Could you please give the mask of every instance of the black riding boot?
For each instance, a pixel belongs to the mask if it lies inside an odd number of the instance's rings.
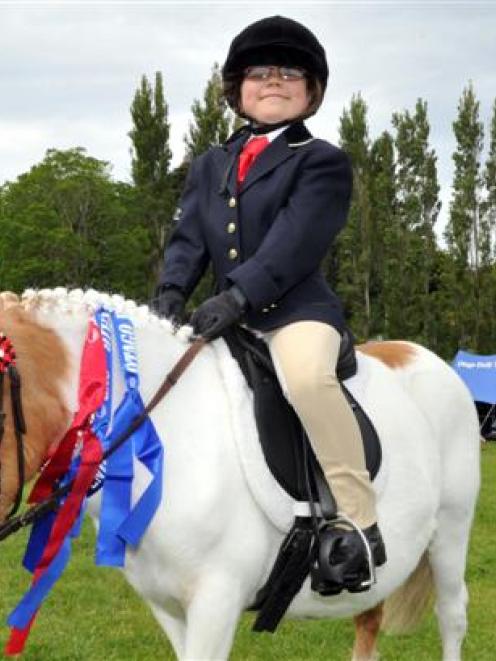
[[[374,524],[362,531],[337,527],[331,523],[322,528],[319,537],[319,551],[311,570],[311,588],[323,596],[339,594],[344,588],[350,592],[359,592],[368,590],[375,581],[375,567],[382,565],[386,562],[386,555],[384,543],[378,525]]]

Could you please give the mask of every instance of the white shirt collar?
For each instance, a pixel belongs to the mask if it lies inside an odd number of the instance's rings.
[[[265,134],[269,141],[271,142],[287,129],[288,125],[282,127],[280,127],[266,134]]]
[[[288,128],[289,124],[288,125],[280,127],[274,130],[267,133],[263,134],[263,137],[267,137],[270,143],[271,142],[275,139],[283,132]],[[248,142],[254,138],[257,137],[262,137],[262,135],[256,136],[258,135],[253,135],[249,138]]]

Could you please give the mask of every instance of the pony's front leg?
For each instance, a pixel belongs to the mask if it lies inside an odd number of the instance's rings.
[[[172,613],[171,610],[149,603],[150,607],[156,619],[166,634],[169,641],[173,648],[178,659],[182,659],[184,655],[186,636],[186,625],[184,613],[178,612]]]
[[[243,608],[243,600],[240,583],[233,581],[233,576],[219,575],[214,572],[201,578],[187,607],[186,618],[187,623],[185,652],[182,661],[215,660],[227,659],[230,651],[237,624]]]

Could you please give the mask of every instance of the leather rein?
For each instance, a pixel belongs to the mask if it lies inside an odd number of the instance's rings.
[[[21,503],[25,479],[24,458],[22,439],[22,434],[26,432],[22,410],[20,392],[20,379],[15,367],[10,364],[6,370],[10,374],[11,386],[11,394],[15,433],[17,442],[17,450],[19,474],[19,486],[14,505],[5,522],[0,525],[0,541],[5,539],[16,531],[33,523],[50,511],[56,510],[59,505],[59,499],[69,493],[73,485],[72,481],[54,491],[50,497],[30,508],[18,516],[14,517]],[[162,383],[141,414],[134,419],[123,433],[119,435],[103,455],[100,464],[121,447],[124,443],[141,425],[152,411],[176,383],[199,352],[208,341],[202,337],[198,337],[184,353],[164,379]],[[5,414],[3,412],[3,377],[5,372],[1,371],[2,363],[0,359],[0,443],[3,435]]]

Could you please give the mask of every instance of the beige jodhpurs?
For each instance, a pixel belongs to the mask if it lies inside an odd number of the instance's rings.
[[[299,416],[336,499],[339,511],[347,515],[363,529],[376,521],[375,496],[366,467],[360,431],[354,415],[342,391],[336,376],[336,367],[340,346],[341,336],[331,325],[315,321],[302,321],[293,323],[264,335],[272,357],[280,383],[286,397]]]

